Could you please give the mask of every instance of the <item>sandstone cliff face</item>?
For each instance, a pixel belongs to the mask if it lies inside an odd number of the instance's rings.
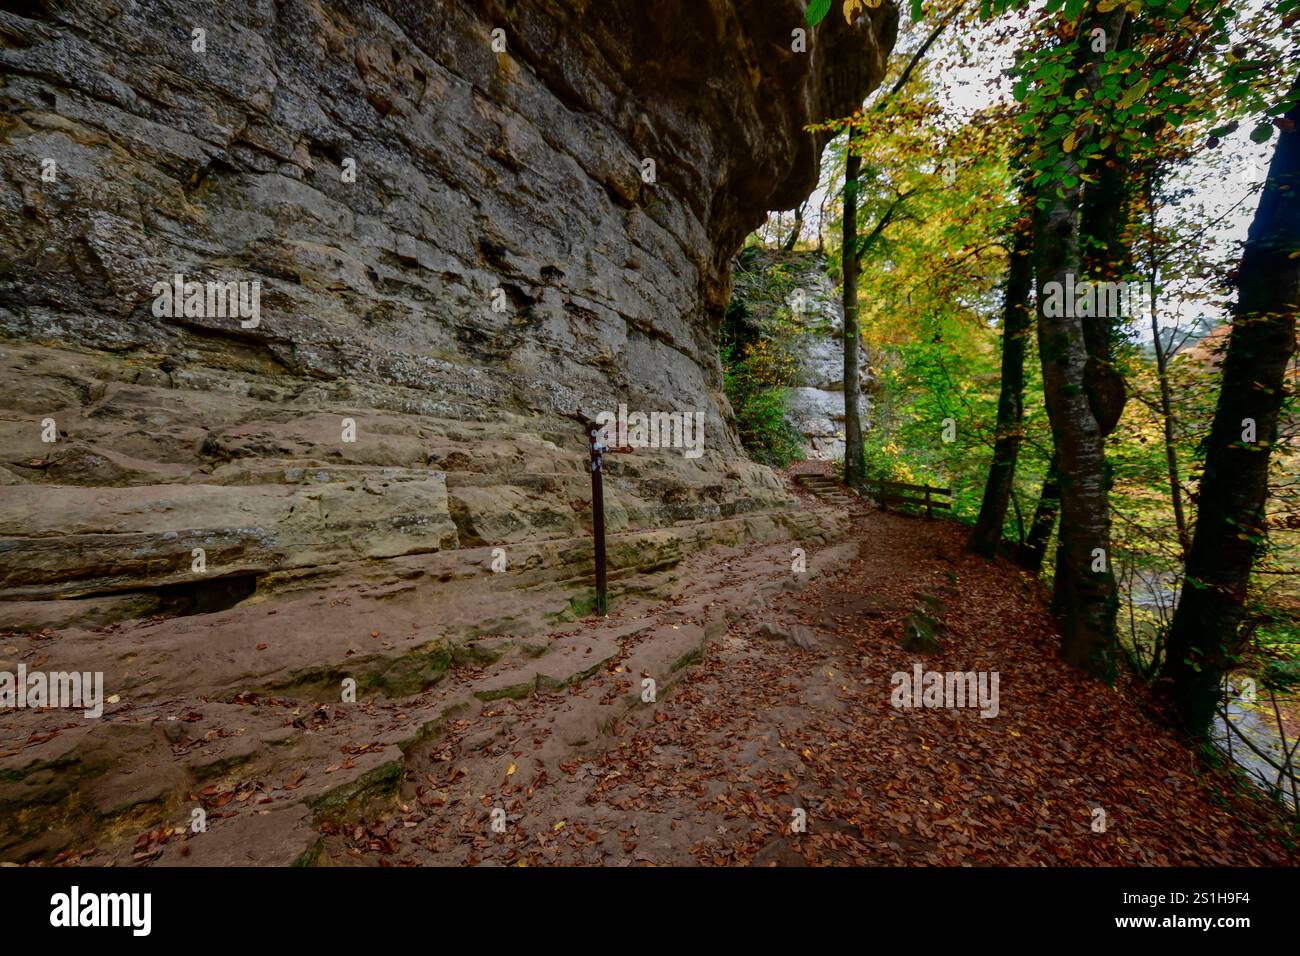
[[[880,78],[895,29],[892,7],[851,28],[833,16],[811,33],[803,54],[790,49],[804,6],[795,0],[420,2],[33,0],[0,13],[0,512],[0,626],[97,621],[237,599],[352,564],[463,548],[579,538],[589,522],[580,420],[608,408],[704,411],[705,456],[646,450],[612,465],[608,507],[613,532],[785,507],[781,484],[739,452],[721,395],[715,335],[728,298],[730,257],[768,209],[791,207],[814,186],[820,141],[803,126],[849,110]],[[180,274],[193,282],[260,282],[260,318],[155,313],[156,285]],[[224,593],[193,592],[195,549],[204,549],[205,581],[226,580]]]
[[[824,256],[813,252],[786,253],[752,246],[736,259],[734,269],[733,298],[728,317],[734,333],[743,338],[773,335],[776,315],[786,316],[799,331],[787,345],[799,361],[788,391],[786,421],[802,436],[804,456],[816,460],[841,460],[845,453],[845,425],[843,331],[843,308],[839,292],[827,274],[828,264]],[[858,411],[865,426],[869,419],[865,390],[871,379],[869,358],[865,346],[859,346],[859,378],[864,387]]]

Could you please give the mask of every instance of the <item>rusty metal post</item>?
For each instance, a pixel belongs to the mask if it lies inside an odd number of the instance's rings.
[[[600,441],[602,430],[600,426],[593,423],[588,425],[587,429],[589,441],[592,484],[593,529],[596,584],[596,613],[603,616],[607,613],[607,577],[603,491],[603,454],[607,449]]]

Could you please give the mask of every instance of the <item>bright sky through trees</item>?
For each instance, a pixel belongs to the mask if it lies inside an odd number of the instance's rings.
[[[1215,325],[1226,319],[1229,296],[1216,280],[1240,257],[1248,226],[1256,208],[1274,143],[1252,143],[1245,126],[1224,137],[1216,150],[1198,150],[1190,160],[1173,168],[1167,191],[1189,194],[1175,207],[1162,207],[1160,226],[1201,223],[1206,231],[1201,246],[1205,260],[1223,265],[1204,281],[1170,283],[1162,292],[1158,304],[1162,329],[1176,325],[1185,331],[1203,317]],[[1007,74],[1014,64],[1015,51],[1023,45],[1014,38],[1024,34],[1031,20],[1030,12],[1004,15],[973,30],[945,31],[933,47],[922,72],[940,105],[959,121],[993,105],[1013,103],[1012,83]],[[803,238],[814,242],[819,230],[830,230],[830,224],[821,220],[823,208],[829,220],[838,217],[836,203],[827,200],[829,190],[837,201],[842,171],[832,159],[833,145],[824,152],[822,177],[804,212]],[[911,29],[904,9],[896,60],[909,58],[928,32],[928,20]],[[1150,330],[1146,321],[1137,321],[1132,330],[1139,341],[1150,341]],[[1260,9],[1259,0],[1244,4],[1243,16]]]

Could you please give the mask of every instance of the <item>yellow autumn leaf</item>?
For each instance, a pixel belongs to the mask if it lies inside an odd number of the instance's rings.
[[[1116,104],[1119,109],[1127,109],[1136,103],[1147,91],[1149,84],[1147,79],[1143,77],[1126,91]]]
[[[506,773],[507,776],[511,776],[515,774],[517,768],[515,763],[511,762],[508,767]]]
[[[843,12],[846,22],[851,24],[854,16],[867,8],[878,8],[881,4],[882,0],[845,0],[843,7]]]
[[[1063,152],[1069,153],[1074,150],[1076,143],[1076,133],[1072,131],[1064,138],[1062,145]]]
[[[553,825],[553,831],[557,832],[565,828],[567,821],[562,820]]]

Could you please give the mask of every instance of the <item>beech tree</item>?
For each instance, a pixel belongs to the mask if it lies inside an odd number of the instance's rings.
[[[845,426],[845,482],[851,488],[857,487],[865,478],[865,464],[860,406],[861,385],[859,374],[859,355],[860,333],[858,318],[858,292],[857,281],[860,261],[857,230],[857,201],[861,156],[854,150],[851,132],[845,169],[842,257],[843,307],[844,316],[843,335]]]
[[[1058,149],[1047,153],[1055,158],[1045,202],[1039,203],[1034,226],[1035,265],[1038,294],[1038,340],[1044,388],[1060,476],[1060,519],[1052,606],[1061,619],[1061,653],[1064,660],[1106,680],[1113,678],[1115,659],[1115,621],[1118,599],[1110,558],[1110,516],[1107,492],[1104,440],[1111,413],[1092,387],[1099,371],[1098,360],[1089,348],[1090,330],[1069,300],[1060,308],[1050,308],[1052,293],[1072,286],[1083,273],[1083,245],[1080,238],[1084,167],[1077,150],[1080,139],[1096,135],[1095,123],[1067,133]],[[1062,45],[1071,52],[1072,73],[1061,86],[1064,94],[1074,100],[1100,87],[1100,62],[1106,46],[1093,43],[1093,29],[1102,30],[1105,37],[1118,37],[1127,16],[1123,9],[1090,16]]]
[[[855,137],[855,124],[849,121],[844,190],[844,213],[842,221],[842,268],[844,324],[843,332],[845,427],[845,484],[856,488],[865,478],[865,458],[860,408],[861,386],[859,371],[860,335],[857,280],[863,254],[872,241],[880,235],[914,192],[899,193],[896,202],[888,208],[865,239],[860,238],[857,225],[857,207],[861,166],[860,146]],[[957,0],[926,36],[909,59],[895,82],[871,107],[872,113],[881,114],[891,100],[904,88],[920,62],[942,33],[961,13],[966,0]],[[807,12],[808,23],[816,24],[830,8],[829,0],[810,5]],[[920,21],[919,5],[913,6],[913,20]],[[850,19],[853,13],[846,4],[845,17]]]
[[[1011,227],[1011,238],[1002,317],[1001,370],[994,449],[979,514],[968,543],[972,551],[990,557],[995,556],[1002,539],[1002,531],[1013,489],[1017,461],[1023,435],[1026,336],[1030,333],[1033,325],[1030,298],[1033,286],[1032,236],[1033,232],[1031,197],[1022,207]]]
[[[1265,186],[1249,231],[1236,281],[1238,292],[1222,373],[1222,384],[1211,431],[1206,444],[1204,470],[1200,483],[1197,515],[1182,594],[1172,622],[1164,671],[1179,721],[1191,734],[1205,734],[1212,721],[1223,677],[1231,667],[1243,635],[1250,578],[1256,560],[1268,543],[1265,507],[1269,492],[1268,471],[1284,398],[1286,368],[1296,347],[1296,313],[1300,306],[1300,131],[1300,81],[1298,77],[1280,131]]]
[[[1029,531],[1024,542],[1017,551],[1017,562],[1027,570],[1038,573],[1041,569],[1060,508],[1060,475],[1057,460],[1053,453],[1043,480]]]

